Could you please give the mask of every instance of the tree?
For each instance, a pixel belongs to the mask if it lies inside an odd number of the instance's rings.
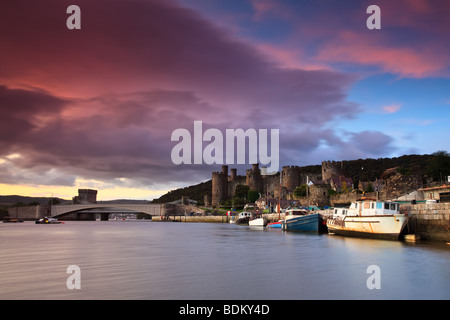
[[[242,205],[246,203],[247,198],[249,190],[249,187],[245,185],[240,185],[242,184],[238,185],[237,184],[234,194],[233,199],[232,201],[233,205]]]
[[[305,197],[307,194],[307,186],[306,184],[302,184],[302,185],[297,186],[293,192],[295,197]]]
[[[242,184],[238,185],[237,185],[235,190],[234,195],[235,198],[246,199],[248,195],[249,189],[250,188],[246,185],[240,185]]]
[[[254,203],[257,199],[258,201],[259,195],[258,191],[253,190],[249,190],[248,193],[247,198],[250,203]]]
[[[370,193],[368,192],[374,192],[375,190],[373,187],[372,183],[369,182],[365,189],[364,188],[364,192]]]
[[[446,178],[445,177],[450,175],[450,154],[445,151],[438,151],[432,154],[432,158],[429,163],[427,167],[427,174],[432,177],[434,181],[440,181]]]
[[[346,193],[350,192],[351,189],[348,187],[346,182],[345,181],[342,183],[341,192]]]

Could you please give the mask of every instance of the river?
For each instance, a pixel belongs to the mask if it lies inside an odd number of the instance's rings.
[[[70,221],[57,225],[38,225],[33,222],[0,224],[0,300],[43,299],[103,299],[226,300],[350,299],[450,299],[450,245],[443,243],[421,242],[415,243],[349,238],[329,235],[303,234],[229,224],[126,221]],[[68,289],[67,281],[73,274],[72,282],[80,284],[80,289]],[[66,273],[69,265],[77,265],[79,273]]]

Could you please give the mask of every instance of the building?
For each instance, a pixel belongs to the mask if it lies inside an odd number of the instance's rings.
[[[307,178],[318,178],[319,175],[312,173],[305,173],[300,167],[292,166],[286,166],[282,168],[281,175],[281,189],[280,186],[280,174],[270,175],[262,175],[258,164],[253,164],[251,169],[246,169],[246,176],[239,176],[235,168],[230,169],[230,175],[228,175],[228,166],[223,164],[221,172],[212,172],[211,205],[218,205],[232,198],[238,185],[246,185],[251,190],[257,191],[262,196],[272,198],[279,198],[280,188],[282,197],[292,193],[298,185],[307,183]],[[207,195],[205,199],[209,199]]]
[[[82,204],[97,203],[97,190],[89,189],[78,189],[78,196],[73,197],[73,203],[76,204]]]

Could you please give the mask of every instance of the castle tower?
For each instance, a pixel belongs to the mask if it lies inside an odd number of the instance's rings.
[[[228,166],[223,164],[222,168],[222,172],[213,172],[212,175],[212,205],[216,205],[221,203],[228,199]]]
[[[258,164],[252,164],[252,169],[250,169],[246,170],[246,184],[249,188],[250,190],[254,190],[259,192],[263,192],[263,183],[261,173]]]
[[[300,185],[300,179],[297,167],[293,166],[286,166],[282,168],[282,187],[285,187],[288,191],[292,192],[296,187]]]
[[[332,162],[328,161],[323,161],[322,164],[322,181],[326,181],[334,176],[338,177],[343,174],[343,163],[340,161],[337,162],[333,161]]]
[[[230,181],[235,181],[237,176],[237,170],[236,168],[232,168],[231,171],[230,177]]]

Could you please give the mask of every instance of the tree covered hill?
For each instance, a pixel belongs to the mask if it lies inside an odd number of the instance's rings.
[[[212,185],[212,181],[208,180],[199,184],[173,190],[170,191],[164,195],[159,198],[152,201],[152,203],[165,203],[177,200],[180,200],[184,196],[189,196],[189,198],[198,202],[199,203],[204,203],[204,194],[211,194]]]

